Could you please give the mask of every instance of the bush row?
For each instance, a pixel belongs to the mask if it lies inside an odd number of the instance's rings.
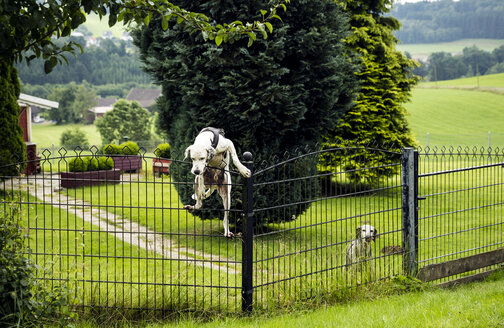
[[[108,170],[114,168],[114,162],[112,158],[103,156],[97,157],[76,157],[71,159],[68,163],[68,168],[70,172],[81,172],[103,170]]]

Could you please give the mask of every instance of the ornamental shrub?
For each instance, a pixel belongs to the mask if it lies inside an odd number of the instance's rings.
[[[162,143],[157,146],[157,148],[154,152],[154,153],[157,157],[169,159],[171,158],[171,148],[170,144],[166,143]]]
[[[113,144],[114,143],[105,145],[103,149],[103,153],[109,155],[137,155],[139,152],[139,148],[138,144],[132,141],[128,141],[126,142],[119,144],[121,145]]]
[[[68,168],[70,172],[84,172],[88,170],[88,166],[89,158],[87,157],[77,157],[70,159],[68,162]]]
[[[23,169],[26,164],[16,165],[9,165],[7,164],[22,163],[26,161],[26,148],[23,139],[23,132],[19,122],[20,108],[17,102],[20,92],[20,83],[18,78],[17,71],[13,64],[6,61],[0,61],[0,153],[0,181],[2,176],[11,176],[18,175]]]
[[[61,134],[60,141],[61,146],[66,148],[69,149],[74,147],[79,146],[84,149],[90,148],[89,147],[89,142],[86,135],[83,131],[78,128],[74,128],[76,129],[68,129],[66,130]]]
[[[121,154],[128,155],[137,155],[139,152],[139,147],[136,142],[131,141],[127,141],[119,145],[120,150]]]
[[[110,155],[114,155],[121,154],[121,149],[119,145],[112,143],[110,144],[108,144],[103,147],[103,154]]]
[[[97,158],[95,157],[86,157],[85,159],[87,163],[87,171],[95,171],[99,170],[99,162]]]
[[[112,158],[111,157],[100,156],[98,159],[99,170],[109,170],[113,168],[114,166],[114,162]]]

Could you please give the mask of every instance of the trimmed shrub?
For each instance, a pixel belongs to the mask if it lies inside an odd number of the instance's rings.
[[[89,159],[86,157],[82,158],[80,157],[77,157],[70,159],[68,163],[68,168],[70,172],[84,172],[88,170],[88,163]]]
[[[119,145],[120,150],[121,154],[128,155],[137,155],[139,152],[139,147],[136,142],[131,141],[127,141]]]
[[[171,158],[171,148],[170,144],[166,143],[162,143],[157,146],[157,148],[154,152],[154,153],[157,157],[169,159]]]
[[[132,141],[128,141],[126,142],[119,144],[121,145],[113,144],[109,144],[105,145],[103,149],[103,153],[109,155],[137,155],[139,152],[139,148],[138,144]]]
[[[115,144],[108,144],[104,146],[103,150],[103,154],[112,155],[121,154],[121,149],[119,145]]]
[[[99,162],[97,158],[95,157],[88,157],[86,158],[87,162],[87,171],[95,171],[99,170]]]
[[[0,151],[0,176],[14,176],[20,174],[26,165],[24,162],[26,159],[26,148],[23,139],[23,131],[19,123],[20,108],[17,102],[20,92],[20,85],[16,69],[11,62],[1,60],[0,63]],[[6,165],[14,163],[24,163],[21,165]]]
[[[109,157],[102,156],[98,157],[98,162],[99,170],[109,170],[113,168],[114,166],[114,162],[112,158],[110,157]]]
[[[78,128],[74,128],[76,129],[69,129],[65,130],[61,135],[60,140],[61,147],[62,146],[68,149],[73,147],[80,146],[80,147],[85,149],[89,148],[89,142],[86,135],[83,131]]]

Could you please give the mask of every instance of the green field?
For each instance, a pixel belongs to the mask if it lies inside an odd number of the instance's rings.
[[[476,78],[472,78],[437,82],[421,83],[413,90],[411,102],[404,104],[409,113],[408,120],[415,136],[421,146],[487,146],[503,148],[504,144],[504,89],[504,74],[491,75],[479,76],[479,82],[480,88],[476,88],[478,82]]]
[[[451,42],[436,43],[430,44],[398,44],[397,49],[403,52],[407,52],[413,56],[414,58],[419,57],[425,58],[432,53],[437,52],[462,53],[462,51],[465,47],[469,47],[476,46],[480,49],[487,51],[491,51],[494,49],[504,45],[504,40],[500,39],[464,39]]]

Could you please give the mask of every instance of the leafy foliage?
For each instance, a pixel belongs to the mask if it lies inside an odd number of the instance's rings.
[[[171,148],[170,144],[166,143],[162,143],[157,146],[157,148],[154,152],[154,153],[157,157],[169,159],[171,158]]]
[[[131,102],[121,99],[114,104],[112,111],[108,112],[101,118],[97,119],[95,124],[102,138],[104,144],[110,143],[115,140],[122,140],[126,135],[129,139],[136,140],[150,140],[151,134],[151,121],[149,112],[143,108],[141,106],[138,102],[134,101]]]
[[[103,147],[103,152],[104,154],[113,155],[137,155],[139,152],[139,148],[138,144],[132,141],[129,141],[119,144],[108,144]]]
[[[462,54],[455,55],[445,52],[435,52],[430,55],[426,63],[421,63],[424,68],[422,77],[432,81],[448,80],[463,77],[479,76],[480,75],[500,73],[504,72],[500,67],[504,66],[504,45],[493,50],[491,53],[480,49],[475,46],[464,48]]]
[[[68,168],[70,172],[81,172],[103,170],[108,170],[114,168],[114,162],[111,157],[101,156],[97,157],[91,156],[82,157],[78,156],[78,157],[73,158],[68,161]]]
[[[342,42],[348,27],[341,9],[331,1],[294,1],[282,15],[282,22],[275,23],[273,31],[268,39],[258,38],[251,48],[245,40],[237,40],[216,46],[206,42],[199,34],[187,35],[184,25],[174,26],[164,31],[162,18],[154,16],[149,25],[134,31],[134,42],[140,49],[146,71],[162,86],[163,94],[158,101],[159,115],[161,128],[166,131],[174,155],[182,157],[185,148],[191,144],[199,131],[208,125],[224,129],[227,137],[234,141],[239,153],[246,150],[253,153],[255,162],[269,161],[276,155],[281,156],[286,152],[295,152],[296,148],[308,145],[314,146],[323,134],[335,125],[349,105],[356,88],[353,72],[354,68]],[[241,21],[266,5],[266,1],[251,2],[243,0],[226,3],[214,0],[199,2],[188,1],[179,1],[184,8],[193,11],[200,11],[219,21],[236,17]],[[172,167],[171,175],[178,181],[193,181],[188,167]],[[177,183],[183,204],[191,203],[192,187]],[[258,195],[257,206],[277,202],[276,195]],[[293,219],[291,215],[283,217],[258,218],[258,223]],[[204,205],[206,209],[221,207],[216,197],[213,203],[208,199]],[[205,212],[200,215],[210,218],[220,215],[214,212]],[[310,163],[311,167],[305,167],[304,173],[316,170],[315,164]]]
[[[406,119],[406,111],[403,105],[410,98],[412,86],[416,84],[416,78],[410,73],[415,63],[394,48],[397,41],[392,32],[398,29],[400,25],[398,21],[392,17],[383,15],[388,11],[389,0],[365,1],[343,0],[342,4],[351,15],[352,34],[346,39],[347,46],[356,54],[360,54],[361,68],[356,74],[361,86],[360,92],[353,106],[330,133],[326,134],[325,148],[330,149],[346,143],[362,145],[374,145],[388,148],[392,147],[399,148],[415,144]],[[384,167],[378,163],[386,164],[398,161],[392,152],[390,158],[379,153],[375,156],[358,152],[351,152],[351,156],[343,158],[323,158],[322,163],[326,165],[337,166],[339,162],[344,162],[348,178],[355,182],[359,181],[372,182],[395,173],[396,168]],[[358,171],[362,167],[378,167],[374,170]]]
[[[77,128],[73,129],[68,129],[64,131],[63,132],[60,137],[60,145],[66,148],[66,149],[70,149],[76,146],[80,146],[82,148],[88,148],[89,146],[89,142],[85,133],[81,130]]]
[[[22,167],[12,165],[8,165],[12,163],[20,163],[26,161],[26,149],[23,140],[23,132],[19,124],[20,109],[17,101],[20,91],[20,86],[16,70],[13,66],[0,60],[0,128],[0,176],[8,176],[17,175],[22,169]]]
[[[94,86],[109,84],[131,83],[142,84],[148,84],[150,80],[149,76],[142,71],[138,64],[138,53],[132,47],[127,53],[124,49],[124,41],[117,46],[110,40],[106,39],[101,41],[100,46],[85,46],[85,41],[82,37],[72,39],[81,44],[84,52],[78,56],[78,59],[72,56],[67,58],[69,64],[56,66],[49,75],[44,74],[44,64],[43,59],[34,59],[28,66],[23,63],[16,65],[18,69],[21,80],[24,84],[66,84],[71,82],[82,83],[86,81]]]
[[[27,237],[23,229],[20,225],[19,210],[13,205],[2,207],[0,211],[0,327],[40,327],[49,324],[60,326],[66,326],[75,315],[70,310],[69,306],[72,299],[72,291],[66,286],[54,286],[50,289],[36,281],[35,272],[39,267],[23,255],[28,250],[23,246]]]

